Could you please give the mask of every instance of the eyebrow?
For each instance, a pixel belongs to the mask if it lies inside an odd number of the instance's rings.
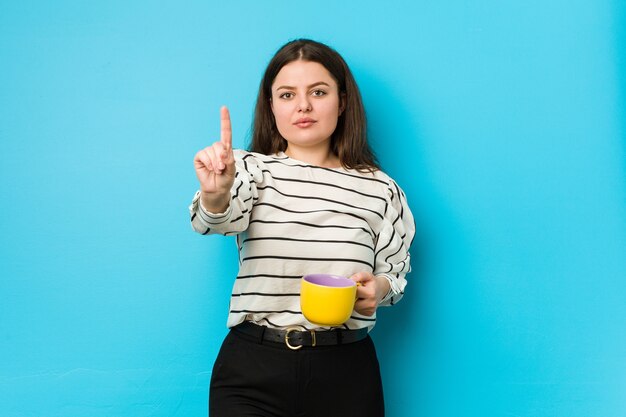
[[[327,83],[322,81],[319,81],[308,86],[307,89],[313,88],[320,85],[324,85],[328,87],[330,87],[331,86]],[[277,90],[284,89],[288,89],[292,90],[296,88],[292,86],[281,86],[275,89]]]

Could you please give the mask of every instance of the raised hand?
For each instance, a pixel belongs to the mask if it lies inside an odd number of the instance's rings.
[[[200,183],[200,189],[202,194],[201,199],[204,207],[211,212],[221,212],[227,208],[230,198],[230,190],[234,182],[235,174],[235,164],[232,146],[232,132],[229,112],[226,106],[223,106],[220,111],[221,121],[221,131],[220,140],[201,150],[194,156],[194,165],[197,177]]]

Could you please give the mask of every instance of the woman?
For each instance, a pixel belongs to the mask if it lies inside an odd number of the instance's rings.
[[[240,266],[233,288],[227,325],[231,329],[223,344],[214,366],[211,382],[210,416],[384,416],[384,407],[380,374],[375,350],[368,333],[374,327],[376,307],[396,303],[402,296],[410,266],[409,248],[415,231],[414,222],[403,192],[393,180],[381,171],[367,142],[365,115],[358,88],[346,63],[336,51],[321,43],[302,39],[286,43],[269,62],[259,89],[250,151],[233,151],[229,112],[225,107],[221,109],[221,139],[197,153],[194,162],[200,187],[190,207],[192,227],[201,234],[237,235]],[[299,298],[300,278],[308,273],[327,273],[346,276],[359,283],[353,315],[341,328],[324,328],[308,322],[300,311]]]

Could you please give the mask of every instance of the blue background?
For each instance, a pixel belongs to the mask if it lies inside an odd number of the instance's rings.
[[[389,416],[460,417],[622,417],[626,410],[626,4],[616,0],[382,2],[373,0],[300,2],[282,1],[175,2],[2,1],[0,8],[0,415],[5,416],[205,416],[211,367],[224,333],[229,295],[236,264],[233,238],[205,237],[192,233],[186,211],[197,185],[192,163],[194,152],[219,138],[219,105],[228,104],[231,110],[236,147],[246,147],[256,90],[265,66],[280,44],[297,37],[311,37],[336,47],[348,61],[362,90],[370,122],[371,139],[385,170],[404,187],[418,222],[414,264],[404,301],[379,313],[380,321],[373,334],[379,349]]]

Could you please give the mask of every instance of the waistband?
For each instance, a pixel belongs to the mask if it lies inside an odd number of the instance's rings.
[[[248,321],[245,321],[240,324],[232,328],[233,331],[253,337],[262,342],[269,342],[283,344],[288,348],[293,350],[297,350],[303,347],[328,346],[345,344],[357,342],[366,338],[368,334],[368,329],[364,328],[353,330],[340,329],[326,330],[316,330],[302,331],[300,327],[291,327],[284,329],[276,329],[258,325]]]

